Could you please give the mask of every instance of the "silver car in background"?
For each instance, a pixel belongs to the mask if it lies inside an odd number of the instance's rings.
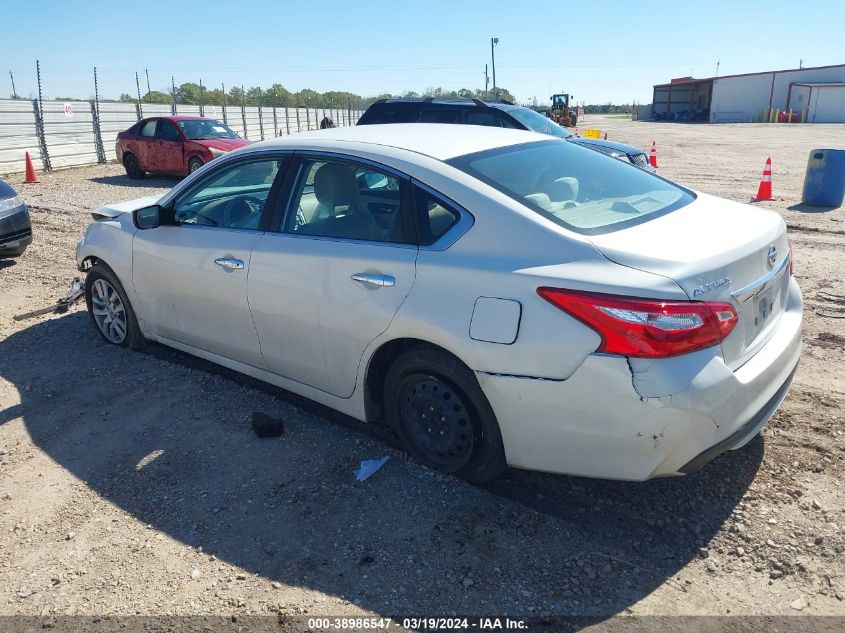
[[[783,220],[775,213],[692,192],[641,169],[570,142],[520,130],[433,124],[392,124],[330,129],[288,136],[238,150],[207,165],[164,195],[99,208],[77,250],[78,267],[87,271],[86,300],[96,330],[109,343],[135,348],[154,340],[283,387],[364,421],[389,426],[410,453],[427,465],[482,483],[496,477],[507,466],[596,477],[640,480],[695,471],[721,452],[741,447],[757,433],[786,396],[801,350],[802,302]]]

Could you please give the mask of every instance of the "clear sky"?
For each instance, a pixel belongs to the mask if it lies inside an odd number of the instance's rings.
[[[367,96],[440,86],[449,89],[484,87],[484,64],[490,62],[490,37],[500,38],[496,51],[497,82],[522,100],[546,101],[552,92],[569,92],[585,103],[651,101],[651,85],[689,74],[699,77],[718,75],[797,67],[845,63],[845,0],[687,1],[630,0],[609,2],[526,0],[428,0],[288,1],[147,0],[143,2],[58,0],[49,2],[2,0],[3,34],[0,38],[1,96],[12,93],[7,71],[13,70],[17,91],[24,96],[37,95],[35,60],[41,61],[44,98],[93,96],[92,66],[98,66],[101,96],[115,98],[122,92],[135,94],[135,71],[140,71],[145,91],[143,69],[149,68],[152,90],[168,90],[171,73],[178,83],[202,80],[205,85],[269,86],[277,81],[289,89],[344,90]]]

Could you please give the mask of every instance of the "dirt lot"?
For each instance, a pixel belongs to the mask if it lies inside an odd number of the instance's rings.
[[[845,147],[845,125],[695,125],[641,123],[590,116],[578,126],[607,129],[609,138],[644,146],[656,139],[661,173],[695,189],[746,202],[755,192],[765,158],[773,156],[776,203],[764,203],[782,214],[789,225],[807,309],[804,356],[789,398],[757,439],[686,478],[636,483],[610,482],[514,471],[483,490],[421,467],[347,419],[301,399],[155,345],[137,354],[101,344],[81,306],[67,314],[14,322],[12,315],[49,304],[63,293],[74,274],[74,249],[96,205],[157,192],[173,185],[172,179],[128,180],[116,164],[41,175],[42,184],[19,187],[31,207],[36,241],[19,261],[0,260],[0,615],[277,614],[283,616],[369,613],[387,615],[514,614],[529,617],[581,614],[597,623],[614,614],[794,614],[845,615],[845,406],[845,318],[845,301],[825,298],[845,295],[845,210],[819,211],[798,206],[807,156],[812,147]],[[253,410],[284,418],[287,430],[281,439],[259,440],[249,429]],[[386,467],[367,482],[357,483],[352,474],[360,460],[391,455]]]

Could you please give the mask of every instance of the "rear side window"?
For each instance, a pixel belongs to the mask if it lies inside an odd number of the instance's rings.
[[[154,138],[156,133],[157,119],[153,119],[144,123],[139,132],[140,136],[145,137]]]
[[[421,112],[419,121],[422,123],[442,123],[449,124],[460,123],[460,119],[461,111],[456,108],[437,108],[435,109],[425,109]]]
[[[417,104],[378,104],[370,107],[359,120],[358,125],[400,123],[406,123],[416,121],[419,112],[419,108]]]
[[[460,216],[450,205],[435,195],[419,187],[414,187],[414,194],[415,208],[419,230],[419,245],[432,245],[459,221]]]
[[[301,166],[293,201],[284,228],[285,232],[301,235],[367,241],[401,243],[405,242],[405,233],[402,221],[402,206],[403,198],[401,182],[396,176],[362,165],[339,161],[305,160]]]
[[[451,159],[448,163],[490,185],[543,216],[574,231],[585,234],[603,233],[642,223],[686,205],[694,200],[694,196],[686,190],[628,163],[564,140],[551,140],[503,147]]]
[[[466,123],[472,125],[478,125],[498,127],[501,122],[501,118],[498,113],[490,110],[475,110],[473,111],[468,111],[466,115]]]

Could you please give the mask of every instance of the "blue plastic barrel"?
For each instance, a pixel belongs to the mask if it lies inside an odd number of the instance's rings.
[[[845,199],[845,150],[827,149],[815,149],[810,152],[806,173],[802,198],[802,203],[817,206],[840,207]]]

